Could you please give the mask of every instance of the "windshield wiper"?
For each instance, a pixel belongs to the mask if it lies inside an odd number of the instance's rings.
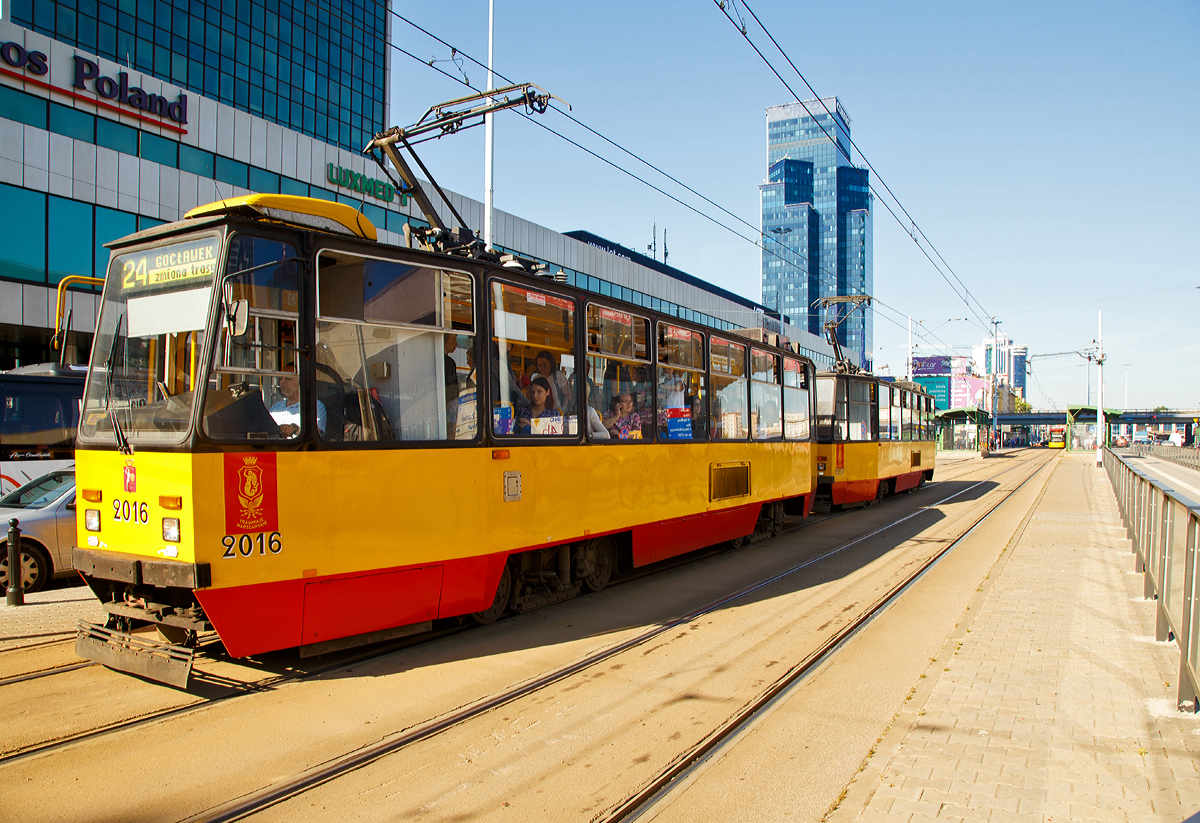
[[[120,329],[125,315],[120,315],[115,328],[106,369],[104,402],[106,411],[113,427],[114,435],[118,451],[122,454],[132,454],[132,449],[120,425],[116,411],[113,407],[113,388],[115,372],[114,365],[120,340]]]

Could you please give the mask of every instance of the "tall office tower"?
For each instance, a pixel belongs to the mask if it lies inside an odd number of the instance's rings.
[[[142,73],[349,151],[359,152],[374,133],[391,125],[385,109],[390,51],[388,47],[389,10],[387,0],[208,0],[89,0],[85,2],[48,3],[41,0],[9,0],[8,18],[14,23],[118,64],[128,71]]]
[[[822,296],[871,295],[873,286],[871,197],[868,172],[850,164],[850,119],[835,97],[767,108],[768,181],[760,186],[762,215],[762,304],[779,311],[793,323],[823,337],[824,320],[835,317],[813,305]],[[873,341],[873,309],[857,308],[838,328],[839,343],[859,366],[871,368]]]

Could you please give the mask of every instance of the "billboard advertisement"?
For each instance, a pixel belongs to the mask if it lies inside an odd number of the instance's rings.
[[[988,398],[989,380],[969,375],[953,375],[951,383],[950,398],[951,408],[976,407],[988,409]]]
[[[944,375],[950,373],[950,362],[951,358],[947,356],[927,356],[925,357],[914,357],[912,361],[912,374],[915,376],[923,376]]]
[[[950,408],[949,402],[950,398],[950,378],[947,374],[940,376],[915,376],[913,381],[924,387],[934,399],[936,408],[941,411]]]

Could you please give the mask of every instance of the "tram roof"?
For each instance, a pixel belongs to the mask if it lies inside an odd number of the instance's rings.
[[[377,241],[377,230],[373,223],[355,208],[344,204],[321,199],[290,195],[266,194],[251,194],[234,198],[225,199],[194,208],[185,214],[185,220],[221,215],[235,215],[257,219],[263,219]]]

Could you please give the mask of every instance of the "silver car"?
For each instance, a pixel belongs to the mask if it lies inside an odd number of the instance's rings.
[[[6,591],[9,581],[8,536],[11,519],[17,518],[21,533],[21,580],[26,593],[41,590],[51,577],[59,577],[72,575],[71,551],[76,542],[75,471],[71,468],[46,473],[0,498],[0,584]]]

